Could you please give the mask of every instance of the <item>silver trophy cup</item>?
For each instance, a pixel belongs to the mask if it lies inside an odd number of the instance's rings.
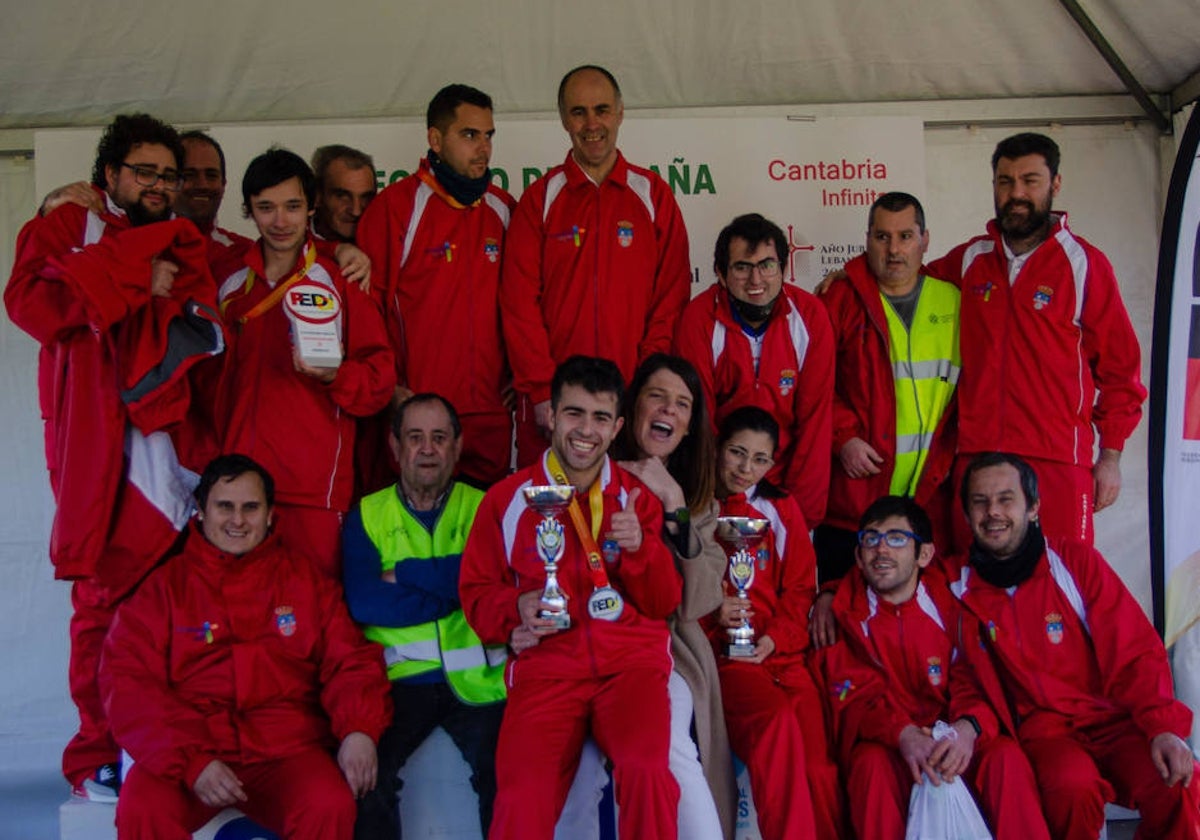
[[[536,528],[538,552],[545,566],[546,582],[540,599],[548,605],[539,611],[539,618],[552,620],[558,629],[568,629],[572,622],[567,607],[568,597],[560,588],[557,578],[558,564],[562,557],[565,546],[565,528],[556,516],[568,508],[575,493],[575,487],[568,485],[543,485],[524,488],[525,501],[529,507],[542,514],[543,518]]]
[[[739,598],[748,598],[748,591],[755,577],[755,553],[750,550],[764,538],[769,527],[769,520],[756,518],[736,516],[720,516],[717,521],[717,536],[725,545],[729,563],[729,579],[736,589]],[[729,641],[726,647],[726,654],[732,658],[753,657],[755,649],[755,632],[747,617],[743,616],[741,624],[727,629]]]

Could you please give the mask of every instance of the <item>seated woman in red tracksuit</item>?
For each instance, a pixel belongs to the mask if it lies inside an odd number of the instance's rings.
[[[749,551],[756,555],[753,581],[744,600],[727,583],[724,604],[708,618],[707,629],[716,651],[727,727],[734,752],[746,762],[763,840],[815,837],[830,840],[843,836],[837,771],[829,752],[820,693],[808,669],[805,656],[809,643],[807,618],[815,593],[815,556],[804,519],[794,500],[763,479],[773,464],[780,427],[766,411],[748,405],[731,413],[721,425],[718,444],[717,491],[721,515],[768,519],[770,526],[764,539]],[[727,629],[741,625],[744,616],[750,620],[755,632],[753,655],[736,657],[726,655]]]

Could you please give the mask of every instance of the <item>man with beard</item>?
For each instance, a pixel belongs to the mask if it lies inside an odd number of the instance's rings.
[[[80,729],[63,752],[62,771],[78,796],[114,802],[119,786],[119,754],[96,683],[100,650],[117,606],[167,550],[186,521],[195,476],[186,469],[200,447],[182,440],[182,430],[206,434],[184,422],[190,401],[192,364],[222,351],[223,341],[216,310],[216,291],[207,266],[204,241],[190,222],[167,220],[181,182],[179,163],[184,153],[175,129],[145,114],[119,115],[105,130],[99,143],[89,194],[81,204],[71,200],[26,224],[18,237],[15,265],[3,297],[12,321],[40,342],[39,383],[48,469],[56,506],[49,547],[57,578],[73,580],[69,686],[80,715]]]
[[[961,286],[962,382],[959,389],[959,457],[955,467],[956,486],[971,455],[1000,448],[1020,455],[1034,466],[1045,490],[1042,517],[1046,533],[1093,541],[1092,514],[1115,502],[1120,488],[1119,458],[1125,442],[1138,423],[1147,392],[1140,380],[1140,350],[1111,265],[1103,253],[1068,229],[1066,213],[1052,212],[1052,200],[1061,187],[1058,146],[1045,135],[1024,133],[1000,141],[992,157],[996,214],[986,233],[963,244],[930,266],[930,274]],[[963,519],[957,518],[956,546],[963,546],[968,538]],[[1092,461],[1097,434],[1101,456]]]
[[[559,83],[558,102],[559,118],[573,145],[565,160],[524,191],[509,229],[500,300],[504,333],[517,395],[517,465],[530,465],[545,447],[551,414],[550,383],[556,365],[574,353],[613,359],[626,381],[640,362],[655,352],[667,352],[678,318],[689,297],[691,272],[686,227],[671,190],[657,173],[629,163],[617,148],[618,131],[623,121],[623,100],[615,77],[603,67],[584,65],[569,71]]]
[[[775,463],[767,478],[795,498],[809,527],[821,522],[825,513],[831,466],[832,406],[836,342],[827,311],[812,294],[783,280],[789,253],[783,230],[758,213],[739,215],[719,233],[714,252],[714,269],[719,280],[687,305],[675,336],[675,352],[687,359],[699,371],[713,421],[718,427],[733,410],[751,404],[766,410],[780,426],[780,436]]]
[[[1200,779],[1186,737],[1191,730],[1192,712],[1174,697],[1166,650],[1142,609],[1097,550],[1077,540],[1043,536],[1040,524],[1039,477],[1025,460],[1008,453],[989,452],[974,458],[965,469],[960,498],[975,539],[966,557],[950,564],[953,591],[966,611],[960,650],[968,658],[987,698],[1019,742],[1033,766],[1050,835],[1061,840],[1092,840],[1103,827],[1106,800],[1139,809],[1142,820],[1137,836],[1162,840],[1194,838],[1200,830]]]
[[[385,189],[364,215],[359,229],[359,243],[371,259],[382,295],[385,318],[396,361],[397,403],[415,392],[431,391],[444,395],[460,413],[463,429],[460,473],[479,486],[490,486],[509,473],[513,416],[503,394],[510,384],[499,317],[499,287],[506,232],[515,201],[491,182],[490,158],[495,130],[491,97],[465,84],[450,84],[437,92],[427,107],[428,152],[415,173]],[[386,467],[386,453],[380,451],[373,462]],[[382,449],[382,436],[362,443]],[[458,342],[445,342],[446,335],[459,338]]]

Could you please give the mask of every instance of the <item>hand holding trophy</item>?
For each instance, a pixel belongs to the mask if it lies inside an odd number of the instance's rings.
[[[729,562],[729,579],[736,589],[739,598],[747,599],[749,589],[753,582],[755,574],[755,554],[749,550],[764,538],[769,527],[769,520],[737,516],[720,516],[717,520],[717,536],[725,546]],[[755,656],[755,632],[748,618],[743,615],[741,624],[727,629],[729,641],[726,647],[726,655],[732,658],[749,658]]]

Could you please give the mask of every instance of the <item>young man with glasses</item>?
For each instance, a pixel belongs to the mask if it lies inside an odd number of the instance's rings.
[[[1048,840],[1032,768],[1014,739],[1002,733],[998,717],[975,684],[962,659],[958,639],[959,608],[938,570],[929,568],[935,552],[929,516],[911,497],[892,495],[876,499],[861,516],[856,553],[858,572],[845,575],[834,599],[834,612],[843,632],[840,642],[822,651],[818,659],[827,682],[835,727],[835,743],[846,780],[849,801],[861,805],[849,810],[858,837],[903,837],[912,784],[942,784],[962,775],[974,793],[997,840]],[[935,741],[930,730],[938,720],[951,724],[953,736]]]
[[[63,772],[79,796],[114,802],[119,787],[118,752],[96,684],[100,650],[117,605],[169,548],[186,521],[191,487],[187,466],[197,466],[202,435],[186,422],[192,384],[180,382],[196,360],[220,353],[223,346],[213,282],[206,265],[204,241],[193,225],[183,220],[168,221],[179,185],[183,149],[174,128],[145,114],[120,115],[103,131],[85,206],[70,200],[26,224],[18,239],[13,273],[4,294],[11,320],[41,343],[39,377],[48,469],[57,507],[49,547],[57,578],[73,580],[69,687],[80,714],[80,729],[63,752]],[[183,332],[196,340],[176,357]]]
[[[777,463],[767,478],[794,496],[807,522],[816,523],[823,519],[829,482],[831,453],[834,338],[826,310],[813,295],[783,280],[789,254],[786,236],[777,225],[757,213],[736,217],[718,236],[713,260],[718,282],[692,300],[684,311],[675,340],[675,352],[692,362],[700,374],[715,424],[719,425],[734,409],[751,404],[768,411],[781,426]]]

